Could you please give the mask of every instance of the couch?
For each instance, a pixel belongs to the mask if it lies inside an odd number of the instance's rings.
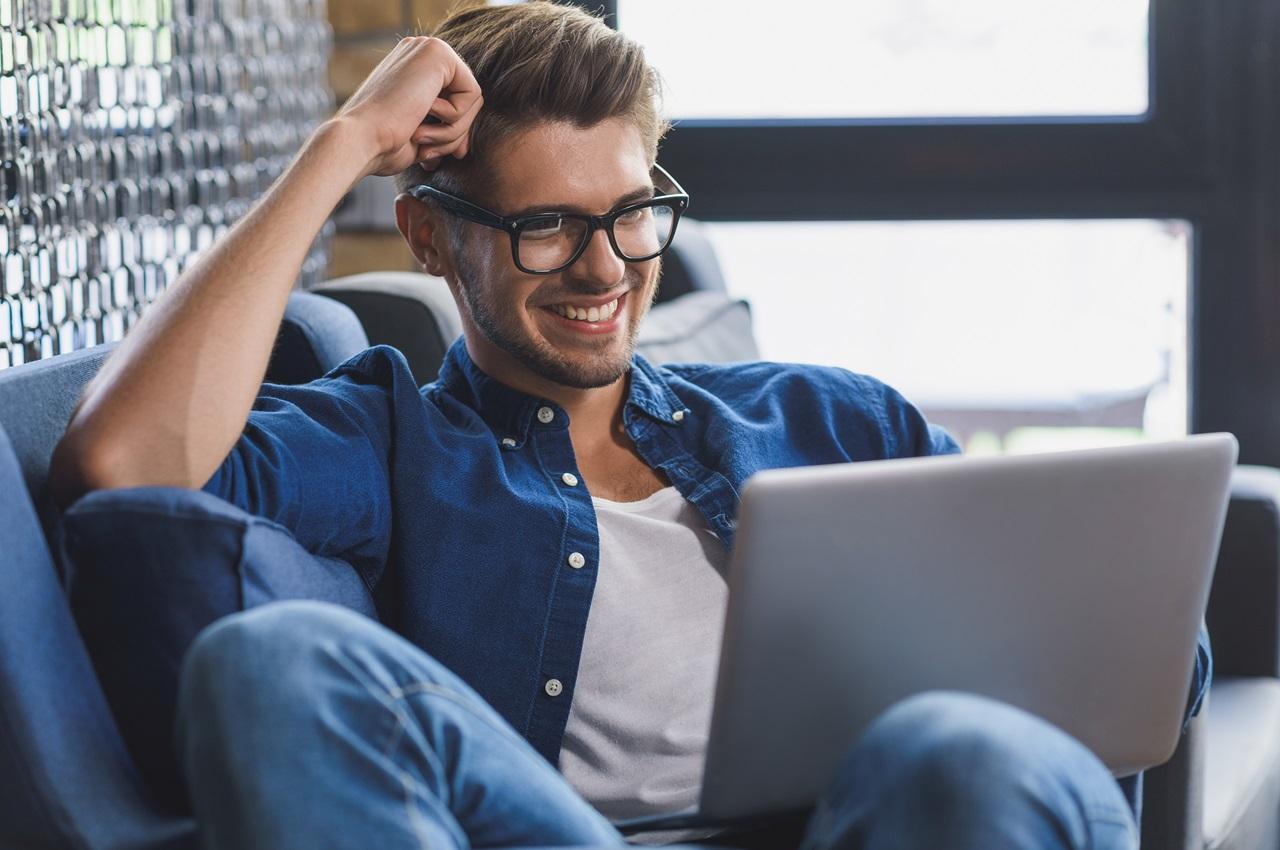
[[[57,523],[45,482],[49,458],[82,387],[97,370],[111,346],[102,346],[0,372],[0,848],[194,848],[193,822],[165,811],[144,781],[121,736],[69,608],[50,540]],[[1143,848],[1210,848],[1280,848],[1280,470],[1242,467],[1237,473],[1208,616],[1218,672],[1206,709],[1191,727],[1171,762],[1147,774]],[[395,344],[405,352],[420,384],[433,378],[442,353],[461,327],[441,280],[396,272],[342,279],[291,297],[267,378],[275,382],[299,382],[313,379],[373,342]],[[687,223],[666,265],[662,296],[645,327],[641,349],[654,360],[745,359],[756,355],[746,306],[727,297],[712,250],[695,223]]]

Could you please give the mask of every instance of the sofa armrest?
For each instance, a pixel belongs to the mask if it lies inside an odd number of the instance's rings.
[[[1206,618],[1213,647],[1215,676],[1280,677],[1280,470],[1268,467],[1240,466],[1233,474],[1231,498]]]

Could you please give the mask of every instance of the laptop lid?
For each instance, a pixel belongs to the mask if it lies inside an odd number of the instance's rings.
[[[926,690],[957,690],[987,695],[1043,716],[1089,746],[1119,776],[1165,761],[1176,746],[1191,677],[1197,633],[1206,606],[1237,450],[1235,438],[1221,433],[1161,443],[1030,456],[921,458],[762,472],[745,486],[730,577],[730,599],[700,806],[702,816],[727,819],[808,806],[821,793],[847,749],[874,717],[901,699]]]

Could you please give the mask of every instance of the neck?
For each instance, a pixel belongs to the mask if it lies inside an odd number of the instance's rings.
[[[567,386],[549,380],[531,371],[505,353],[496,349],[485,340],[477,342],[472,334],[465,334],[465,340],[468,353],[474,363],[488,376],[507,386],[529,395],[550,400],[565,410],[569,417],[575,443],[588,435],[607,436],[616,424],[621,422],[621,413],[628,387],[626,373],[609,385],[586,389]]]

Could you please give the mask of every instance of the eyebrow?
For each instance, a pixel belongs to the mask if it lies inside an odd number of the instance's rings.
[[[588,215],[596,215],[582,207],[571,205],[533,205],[508,214],[506,218],[518,218],[532,215],[550,213],[566,213]],[[657,188],[651,185],[632,190],[617,198],[608,209],[611,212],[630,203],[657,197]]]

